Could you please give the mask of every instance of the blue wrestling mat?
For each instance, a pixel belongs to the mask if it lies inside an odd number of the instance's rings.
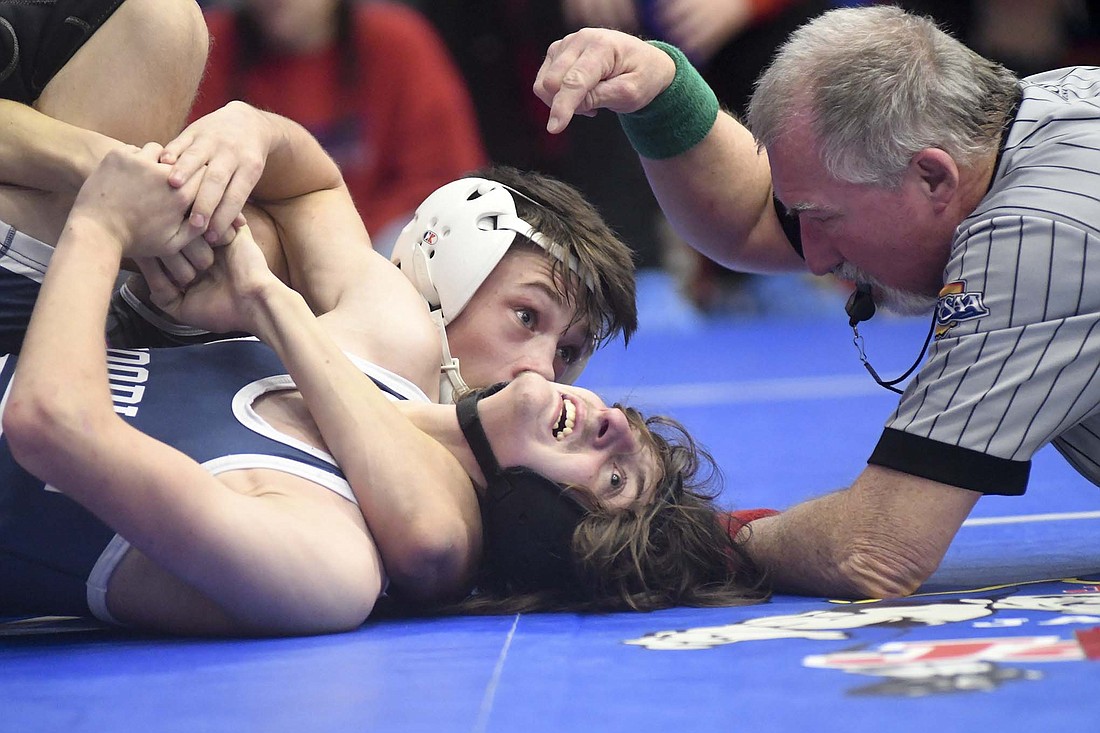
[[[1100,494],[1049,449],[1037,455],[1025,497],[982,499],[939,570],[918,595],[899,601],[854,603],[781,596],[766,604],[736,608],[593,616],[560,614],[372,622],[354,633],[309,639],[208,641],[140,637],[75,620],[43,619],[0,622],[0,731],[227,732],[397,731],[535,733],[582,730],[634,733],[737,731],[997,731],[1003,733],[1097,729],[1100,706]],[[792,317],[781,308],[754,319],[704,319],[682,309],[660,277],[642,285],[642,329],[627,352],[614,348],[594,359],[582,383],[608,398],[671,414],[687,424],[724,467],[727,507],[782,507],[848,484],[861,470],[895,398],[874,384],[858,362],[838,294],[807,291],[801,282],[776,280],[764,296],[785,304],[799,298],[811,316]],[[880,374],[895,376],[911,364],[927,329],[927,322],[879,317],[862,328],[869,357]]]

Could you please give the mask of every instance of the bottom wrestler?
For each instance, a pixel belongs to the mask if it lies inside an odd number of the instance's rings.
[[[145,272],[159,304],[173,315],[202,328],[255,332],[272,350],[250,341],[189,348],[168,359],[159,351],[104,352],[101,327],[120,260],[169,254],[164,245],[186,233],[189,187],[167,192],[166,173],[152,144],[140,152],[112,152],[81,190],[45,278],[26,340],[4,400],[4,447],[12,453],[6,469],[36,477],[7,492],[0,534],[0,613],[81,613],[83,585],[88,611],[124,624],[173,633],[270,634],[322,633],[353,628],[366,620],[383,589],[424,607],[463,597],[476,582],[485,594],[521,592],[531,608],[655,608],[680,604],[725,605],[759,600],[757,576],[733,545],[708,500],[691,482],[699,460],[691,445],[668,441],[630,412],[605,406],[594,394],[525,374],[496,393],[478,394],[454,407],[388,399],[378,382],[403,396],[419,396],[413,385],[372,369],[379,381],[367,380],[330,337],[361,358],[384,361],[386,354],[371,354],[362,323],[348,330],[338,310],[317,320],[300,297],[272,275],[246,229],[217,255],[220,264],[183,294],[146,260]],[[524,530],[545,540],[527,565],[507,522],[509,503],[525,496],[544,514]],[[178,359],[218,400],[191,394],[168,365]],[[82,547],[61,547],[72,521],[91,528]],[[37,590],[28,581],[29,564],[44,568]],[[408,331],[427,334],[433,349],[440,348],[430,327]],[[19,526],[21,505],[32,526]]]

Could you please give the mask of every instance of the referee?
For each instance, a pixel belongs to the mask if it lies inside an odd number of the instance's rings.
[[[777,591],[818,595],[885,598],[910,594],[936,570],[958,529],[982,494],[1024,494],[1033,453],[1051,442],[1086,479],[1100,483],[1100,68],[1075,66],[1020,79],[1000,65],[980,56],[924,18],[886,5],[829,10],[794,33],[759,79],[744,126],[720,110],[713,94],[678,49],[607,30],[585,29],[551,45],[534,90],[550,107],[549,132],[560,132],[576,114],[613,109],[640,157],[663,209],[680,234],[704,254],[733,269],[760,272],[807,269],[818,275],[834,274],[859,284],[848,311],[854,328],[880,305],[898,312],[930,314],[930,357],[904,391],[861,475],[851,487],[754,521],[743,535],[752,556],[769,571]]]

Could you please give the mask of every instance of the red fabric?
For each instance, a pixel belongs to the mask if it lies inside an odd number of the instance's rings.
[[[752,8],[753,22],[756,23],[768,19],[777,14],[792,4],[795,0],[750,0],[750,4]]]
[[[246,78],[235,80],[239,38],[234,12],[210,8],[205,14],[213,41],[205,77],[192,115],[195,119],[237,98],[299,122],[319,139],[338,164],[369,232],[376,234],[389,224],[404,223],[418,204],[437,187],[487,162],[467,86],[441,40],[427,20],[412,8],[386,3],[358,4],[354,20],[359,67],[352,89],[345,89],[339,51],[335,46],[302,56],[267,57],[249,67]]]
[[[1075,631],[1075,636],[1087,659],[1095,661],[1100,661],[1100,627],[1095,627],[1090,629]]]
[[[727,514],[727,529],[732,537],[736,535],[744,526],[757,519],[776,515],[781,512],[771,509],[760,508],[758,509],[753,509],[732,511]]]

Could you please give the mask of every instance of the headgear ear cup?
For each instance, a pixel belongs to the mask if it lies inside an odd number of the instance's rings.
[[[561,486],[527,468],[510,468],[499,473],[490,483],[481,506],[486,545],[482,582],[488,587],[505,592],[518,592],[554,589],[568,593],[577,591],[577,577],[573,559],[572,542],[573,534],[586,512],[581,506],[565,494]]]

